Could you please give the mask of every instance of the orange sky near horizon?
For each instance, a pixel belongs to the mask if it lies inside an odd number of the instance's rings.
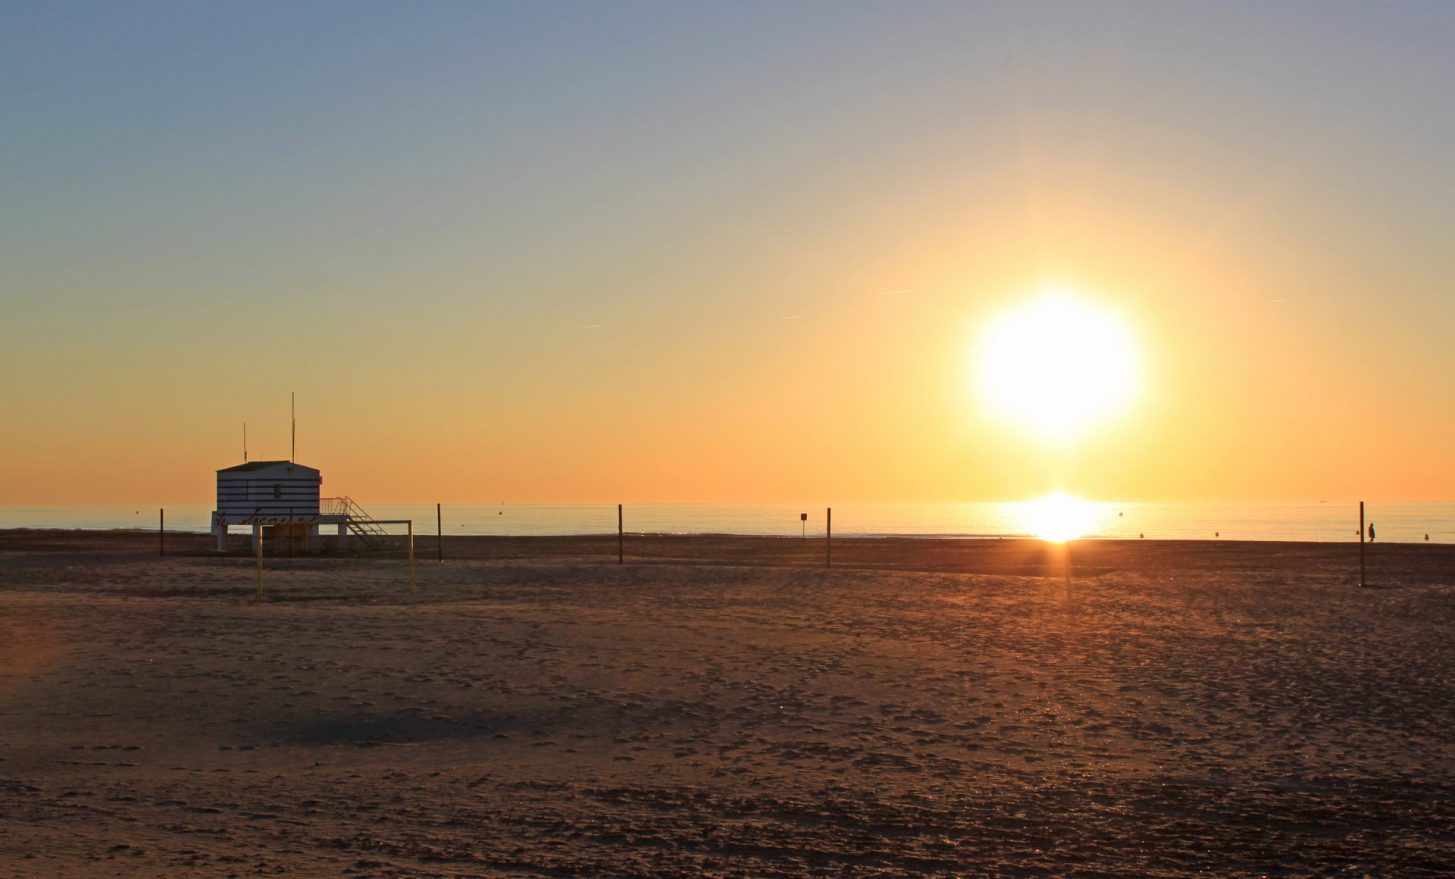
[[[1445,22],[1344,21],[1252,6],[1225,17],[1199,11],[920,7],[917,17],[866,8],[825,21],[806,10],[683,9],[677,18],[601,8],[591,23],[483,6],[435,28],[385,6],[340,25],[335,41],[274,71],[251,58],[280,34],[267,5],[243,14],[250,44],[211,21],[196,25],[210,52],[153,58],[123,37],[157,23],[124,16],[65,43],[78,65],[62,77],[33,21],[13,22],[10,79],[35,100],[16,111],[16,137],[0,149],[15,194],[1,210],[0,505],[209,503],[216,470],[241,462],[244,420],[254,461],[289,456],[289,392],[298,393],[298,461],[323,470],[325,492],[372,502],[868,502],[1015,500],[1055,491],[1115,500],[1449,500],[1455,497],[1455,426],[1451,218],[1455,140],[1437,83],[1451,81]],[[1138,342],[1141,388],[1130,408],[1065,445],[1044,444],[980,406],[971,369],[980,327],[1052,286],[1118,313]],[[507,77],[473,37],[513,54]]]
[[[288,391],[299,395],[299,460],[324,471],[325,490],[380,502],[935,501],[1017,499],[1059,488],[1085,497],[1147,500],[1448,499],[1455,490],[1440,444],[1416,439],[1455,436],[1455,415],[1425,402],[1439,395],[1440,370],[1390,377],[1360,364],[1408,361],[1404,335],[1314,312],[1277,267],[1255,275],[1234,243],[1170,239],[1150,217],[1137,235],[1088,221],[1074,230],[1038,228],[991,242],[976,234],[939,252],[923,242],[880,260],[914,269],[853,262],[833,278],[851,292],[785,309],[764,293],[751,308],[705,309],[691,303],[655,324],[636,313],[592,327],[535,315],[514,339],[497,331],[475,343],[467,326],[432,327],[428,316],[388,327],[368,350],[389,352],[354,366],[294,370],[264,363],[252,373],[205,369],[206,347],[189,345],[178,365],[114,351],[114,363],[89,362],[95,373],[39,370],[17,395],[26,418],[7,428],[3,503],[202,503],[211,499],[214,470],[240,462],[244,417],[253,460],[288,457]],[[972,365],[978,330],[997,310],[1035,297],[1048,282],[1121,313],[1140,345],[1143,389],[1130,409],[1065,446],[1048,446],[982,409],[973,390]],[[276,351],[325,347],[301,326],[285,333]],[[1039,258],[1048,240],[1077,257],[1051,269]],[[1160,253],[1154,269],[1136,268],[1142,251]],[[1346,359],[1361,346],[1376,354]]]

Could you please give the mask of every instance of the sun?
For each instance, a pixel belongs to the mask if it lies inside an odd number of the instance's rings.
[[[974,364],[975,376],[983,406],[1043,441],[1056,444],[1070,442],[1129,405],[1138,390],[1138,360],[1135,340],[1118,313],[1054,289],[1029,302],[995,316],[982,328]]]

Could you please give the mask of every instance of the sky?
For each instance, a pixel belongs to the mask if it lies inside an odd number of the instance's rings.
[[[1455,52],[1455,5],[1447,3],[247,3],[53,3],[0,5],[0,504],[206,503],[218,469],[241,462],[243,423],[252,460],[289,457],[289,393],[297,393],[297,460],[324,471],[324,491],[370,502],[963,501],[1019,499],[1054,490],[1124,500],[1449,500],[1455,497],[1455,285]],[[983,406],[973,376],[983,327],[1052,287],[1118,316],[1135,342],[1139,374],[1133,401],[1069,441],[1047,442]]]

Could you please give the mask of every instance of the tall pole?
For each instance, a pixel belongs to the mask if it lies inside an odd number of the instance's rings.
[[[290,392],[290,462],[294,461],[296,457],[296,392]]]
[[[437,502],[437,542],[438,560],[441,564],[443,562],[442,539],[442,519],[441,504]]]
[[[832,517],[832,511],[830,507],[826,509],[826,568],[831,566]]]
[[[159,508],[159,555],[165,556],[165,521],[164,508]]]
[[[1360,570],[1359,585],[1362,587],[1366,586],[1365,549],[1365,540],[1366,536],[1365,521],[1365,502],[1360,501],[1359,506],[1359,517],[1360,523],[1359,527],[1360,549]]]
[[[618,563],[623,565],[624,561],[623,517],[623,506],[619,502],[618,507]]]
[[[415,569],[414,546],[414,532],[412,519],[408,521],[408,534],[407,538],[408,556],[409,594],[415,596]]]
[[[254,526],[257,528],[256,537],[256,602],[262,602],[263,598],[263,531],[261,526]]]

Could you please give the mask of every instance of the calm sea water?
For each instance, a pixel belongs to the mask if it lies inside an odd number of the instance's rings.
[[[1087,537],[1116,538],[1280,540],[1335,542],[1357,540],[1358,503],[1213,504],[1096,502],[1088,507]],[[1027,535],[1033,531],[1021,505],[1006,503],[846,504],[833,506],[833,532],[839,536],[999,537]],[[824,534],[825,507],[781,504],[632,504],[625,507],[624,526],[630,532],[695,533],[796,536]],[[615,533],[617,512],[614,504],[557,504],[483,505],[445,505],[442,523],[446,534],[527,536]],[[156,529],[159,520],[157,507],[79,506],[0,507],[0,528]],[[1455,543],[1455,503],[1369,503],[1365,511],[1381,542],[1422,542]],[[413,519],[419,534],[435,534],[436,520],[434,504],[365,505],[374,518]],[[212,505],[179,505],[166,509],[167,530],[207,532]],[[802,512],[808,512],[808,522],[800,523]]]

